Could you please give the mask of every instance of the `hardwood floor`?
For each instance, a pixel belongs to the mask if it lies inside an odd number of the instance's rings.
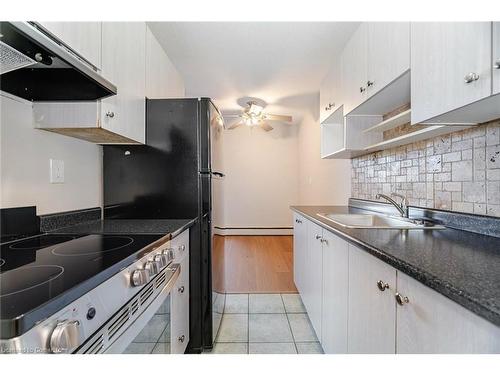
[[[293,281],[293,236],[214,236],[214,287],[217,292],[234,293],[298,293]]]

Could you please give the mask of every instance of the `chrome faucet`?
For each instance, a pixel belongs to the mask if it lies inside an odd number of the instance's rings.
[[[400,194],[396,193],[392,193],[391,195],[396,197],[401,198],[401,202],[397,203],[395,200],[388,196],[384,194],[378,194],[374,197],[377,199],[383,198],[396,207],[402,217],[407,218],[409,217],[408,200],[406,197]]]

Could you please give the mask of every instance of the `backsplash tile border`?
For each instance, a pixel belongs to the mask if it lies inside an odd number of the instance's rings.
[[[351,178],[352,186],[351,196],[356,198],[375,200],[375,194],[396,192],[407,196],[411,205],[421,207],[493,216],[500,216],[500,120],[495,120],[488,123],[442,136],[354,158],[351,162],[352,170]]]
[[[84,209],[43,215],[39,215],[40,221],[40,232],[48,232],[89,221],[100,220],[102,217],[101,213],[102,211],[100,207]]]

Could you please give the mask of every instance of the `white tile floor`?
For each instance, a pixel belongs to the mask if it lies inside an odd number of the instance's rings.
[[[221,324],[212,353],[219,354],[323,354],[322,348],[315,334],[299,295],[295,294],[227,294],[225,306]]]

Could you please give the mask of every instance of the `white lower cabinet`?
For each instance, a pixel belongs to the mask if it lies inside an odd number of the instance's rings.
[[[305,292],[304,284],[305,266],[305,253],[307,246],[307,227],[306,220],[301,216],[297,214],[294,214],[294,222],[293,255],[294,263],[293,267],[294,273],[294,281],[297,288],[299,292],[304,298]]]
[[[393,291],[396,285],[396,270],[364,251],[349,244],[349,260],[348,337],[348,353],[395,353],[395,329],[396,307]]]
[[[348,268],[349,254],[348,243],[324,229],[323,234],[323,257],[322,272],[323,276],[322,297],[322,326],[321,343],[325,354],[343,353],[347,353],[347,338],[348,334],[347,330],[348,308]]]
[[[408,298],[408,303],[397,307],[397,353],[500,353],[500,328],[481,318],[442,295],[436,292],[403,273],[398,272],[397,284],[399,293],[403,296]]]
[[[174,250],[175,255],[174,262],[179,262],[181,273],[172,291],[172,298],[171,307],[172,311],[171,328],[171,354],[184,354],[189,341],[190,332],[189,327],[189,249],[189,230],[187,230],[172,240],[171,245]]]
[[[304,217],[295,213],[294,236],[294,263],[295,281],[311,321],[325,353],[500,353],[500,327],[496,326],[375,257]]]
[[[318,338],[321,342],[322,304],[322,251],[323,229],[318,225],[308,220],[307,225],[307,240],[306,263],[306,271],[305,275],[306,285],[306,293],[307,297],[304,302],[306,307],[312,324]]]

